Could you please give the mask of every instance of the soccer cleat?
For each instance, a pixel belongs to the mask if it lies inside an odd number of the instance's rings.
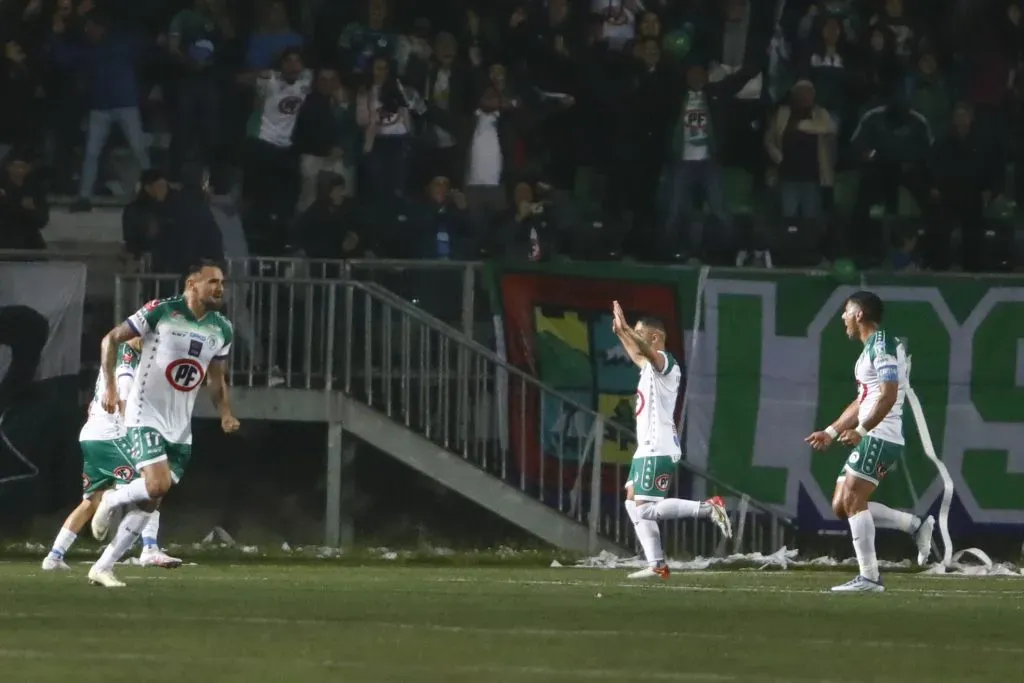
[[[52,555],[47,555],[42,562],[41,568],[43,571],[66,570],[70,570],[71,568],[62,557],[56,557]]]
[[[935,521],[933,516],[928,515],[921,523],[914,535],[918,551],[917,562],[918,566],[924,566],[930,557],[932,546],[932,538]]]
[[[711,508],[711,519],[726,538],[732,538],[732,529],[730,520],[726,509],[724,500],[719,496],[715,496],[705,501]]]
[[[871,580],[861,575],[859,575],[847,583],[831,587],[831,592],[884,592],[884,587],[880,579],[876,581]]]
[[[94,565],[90,570],[88,574],[88,579],[91,585],[98,585],[107,588],[117,588],[126,586],[126,584],[118,579],[116,577],[111,570],[97,570]]]
[[[628,579],[644,579],[659,578],[663,580],[667,580],[671,574],[670,570],[667,564],[662,564],[657,566],[651,567],[650,566],[632,573],[627,576]]]
[[[144,567],[159,567],[168,569],[172,569],[180,567],[182,563],[181,559],[169,556],[161,549],[153,547],[144,548],[139,558],[140,565]]]
[[[107,504],[107,497],[109,490],[103,492],[99,503],[93,515],[91,522],[91,530],[94,537],[97,541],[105,541],[112,525],[115,509]]]

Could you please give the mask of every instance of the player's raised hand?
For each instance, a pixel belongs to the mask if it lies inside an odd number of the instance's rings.
[[[805,438],[805,442],[809,444],[814,450],[823,451],[827,450],[831,446],[833,439],[826,431],[816,431]]]
[[[227,434],[231,434],[235,432],[240,428],[240,421],[232,415],[227,415],[221,418],[221,423],[222,431]]]
[[[116,385],[108,385],[102,399],[101,404],[105,411],[112,414],[119,411],[119,398]]]
[[[613,303],[613,318],[617,320],[619,324],[623,327],[628,327],[628,323],[627,323],[621,306],[616,299]]]

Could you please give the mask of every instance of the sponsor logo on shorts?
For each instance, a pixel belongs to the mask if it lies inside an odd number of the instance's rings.
[[[113,470],[113,474],[114,478],[123,481],[130,481],[134,478],[136,473],[132,467],[126,466],[119,466]]]
[[[149,311],[153,310],[160,304],[160,300],[151,300],[144,305],[144,310]]]
[[[201,386],[205,377],[205,373],[201,364],[191,358],[175,360],[168,365],[165,374],[167,380],[172,387],[179,391],[190,392]]]
[[[668,491],[672,478],[671,474],[660,474],[655,480],[654,485],[656,489],[662,492]]]
[[[122,356],[122,362],[126,364],[130,364],[132,360],[133,355],[131,351],[126,350]]]
[[[851,464],[855,464],[859,461],[860,457],[859,452],[855,451],[849,456],[848,462]]]

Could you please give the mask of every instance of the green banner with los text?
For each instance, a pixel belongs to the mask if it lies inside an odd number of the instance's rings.
[[[495,267],[492,272],[494,301],[503,320],[508,358],[554,388],[571,394],[609,419],[631,425],[632,413],[623,403],[634,391],[636,376],[606,329],[611,298],[618,298],[632,315],[656,315],[670,325],[668,346],[686,359],[685,458],[754,498],[777,505],[806,522],[831,525],[831,493],[847,454],[839,446],[824,454],[813,454],[802,439],[833,421],[854,396],[853,366],[860,348],[846,337],[839,317],[846,297],[858,289],[870,289],[886,301],[884,327],[907,340],[913,361],[911,383],[920,398],[931,437],[954,482],[956,523],[1024,525],[1024,277],[860,274],[856,283],[844,283],[825,273],[705,269],[703,284],[700,270],[601,263]],[[877,492],[879,501],[920,514],[935,506],[944,489],[936,468],[925,455],[909,408],[903,413],[907,450],[902,474],[892,473]],[[604,462],[628,462],[636,445],[605,441]],[[545,426],[553,421],[539,410],[532,430],[542,448]]]

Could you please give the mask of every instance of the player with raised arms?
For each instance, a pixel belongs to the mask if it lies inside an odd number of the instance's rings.
[[[102,364],[108,381],[102,407],[110,414],[117,410],[117,388],[113,380],[117,345],[138,337],[142,338],[143,344],[136,380],[127,399],[125,420],[131,447],[130,457],[134,468],[143,476],[128,485],[105,495],[94,517],[94,528],[101,536],[108,525],[114,509],[129,505],[139,506],[126,513],[113,540],[90,570],[89,581],[107,587],[119,587],[125,585],[113,575],[113,566],[137,539],[149,516],[174,483],[181,480],[191,455],[191,420],[198,388],[208,380],[224,433],[234,433],[240,425],[231,410],[226,373],[226,364],[233,337],[232,325],[219,311],[223,305],[224,277],[222,270],[213,262],[203,262],[189,270],[183,295],[150,303],[108,333],[101,344]]]
[[[837,517],[848,521],[860,574],[849,582],[832,588],[833,592],[877,592],[885,590],[879,572],[875,548],[875,526],[901,530],[915,537],[920,565],[929,558],[934,519],[930,516],[923,520],[915,516],[869,500],[882,479],[895,469],[903,454],[905,442],[902,425],[902,410],[909,374],[905,344],[903,340],[890,335],[881,327],[885,305],[876,294],[858,290],[847,299],[842,316],[847,335],[864,346],[854,368],[858,389],[856,398],[848,405],[839,418],[824,430],[814,432],[804,440],[816,450],[826,451],[835,440],[853,449],[840,472],[832,500],[833,511]]]
[[[103,369],[98,373],[93,398],[88,409],[88,417],[80,432],[79,441],[83,459],[83,489],[82,502],[66,519],[42,565],[43,571],[70,570],[64,558],[83,527],[93,516],[102,494],[116,485],[129,483],[138,477],[128,458],[130,447],[125,438],[124,415],[125,402],[132,386],[139,360],[142,340],[137,338],[121,345],[117,350],[118,363],[115,372],[119,409],[111,415],[101,405],[108,384]],[[182,560],[166,555],[158,546],[159,513],[155,512],[143,530],[144,545],[140,561],[143,566],[157,566],[169,568],[180,566]]]
[[[733,534],[723,499],[716,496],[704,502],[667,497],[682,453],[674,415],[682,374],[676,360],[665,350],[666,332],[664,324],[653,318],[642,318],[633,328],[628,324],[619,303],[614,301],[612,329],[635,365],[640,369],[635,406],[637,446],[625,487],[626,493],[625,509],[632,522],[649,566],[630,574],[630,579],[669,578],[670,571],[664,557],[658,521],[671,519],[694,518],[710,519],[728,539]]]

